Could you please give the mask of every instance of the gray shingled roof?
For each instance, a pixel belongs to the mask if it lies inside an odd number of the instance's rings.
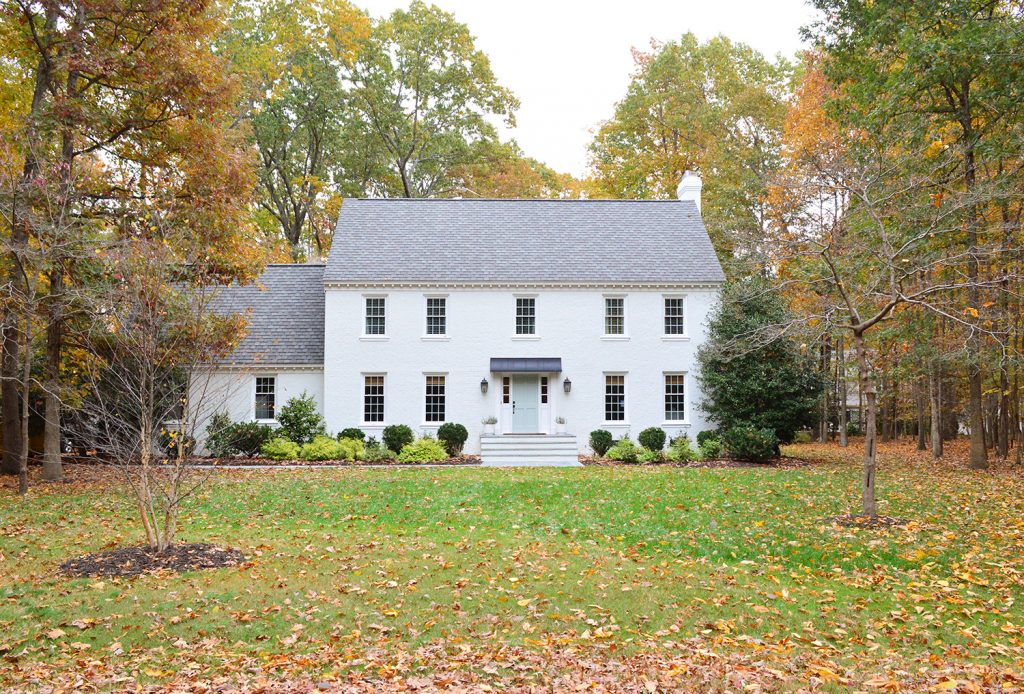
[[[725,278],[695,204],[683,201],[415,199],[346,199],[343,203],[324,278],[328,283],[494,283],[679,284],[723,282]]]
[[[232,356],[224,360],[221,364],[258,365],[301,365],[322,364],[324,357],[324,264],[290,264],[286,265],[268,265],[257,281],[248,285],[234,285],[221,289],[211,304],[217,312],[245,314],[248,318],[248,333]]]

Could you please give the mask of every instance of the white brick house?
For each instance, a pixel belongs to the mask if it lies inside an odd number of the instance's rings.
[[[704,338],[705,320],[725,279],[699,215],[699,179],[691,175],[680,185],[680,201],[607,201],[351,199],[344,202],[327,265],[271,265],[256,286],[225,289],[218,301],[225,310],[250,312],[249,334],[230,361],[218,366],[217,378],[232,391],[227,409],[234,419],[273,419],[274,410],[302,390],[316,396],[331,432],[354,426],[379,439],[385,425],[406,423],[419,433],[433,433],[443,421],[461,422],[470,430],[467,452],[484,454],[484,462],[569,462],[586,449],[589,431],[600,428],[634,437],[647,426],[661,426],[671,435],[707,428],[700,412],[695,355]],[[493,437],[481,420],[496,417]]]

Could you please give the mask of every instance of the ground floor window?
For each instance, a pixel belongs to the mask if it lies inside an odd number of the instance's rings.
[[[368,375],[364,377],[364,422],[369,423],[380,423],[384,421],[384,375]]]
[[[548,377],[544,376],[540,380],[540,390],[541,404],[548,404],[549,400],[549,381]]]
[[[605,376],[605,421],[625,421],[625,376],[620,374],[609,374]]]
[[[276,381],[275,377],[256,377],[255,382],[255,418],[258,420],[271,420],[275,419],[275,401]]]
[[[665,421],[684,421],[686,417],[685,410],[685,378],[683,374],[665,374]]]
[[[426,380],[425,422],[445,422],[445,376],[441,375],[427,375]]]

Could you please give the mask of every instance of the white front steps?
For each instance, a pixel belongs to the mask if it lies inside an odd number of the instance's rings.
[[[524,434],[490,435],[481,435],[481,457],[483,466],[579,466],[577,437],[571,434],[537,435]]]

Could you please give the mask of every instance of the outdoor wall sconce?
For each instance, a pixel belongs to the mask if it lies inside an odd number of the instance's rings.
[[[566,378],[563,383],[564,391],[568,395],[571,391],[572,383],[570,379]]]
[[[480,383],[480,389],[482,394],[486,394],[488,391],[489,384],[486,378],[483,378]]]

